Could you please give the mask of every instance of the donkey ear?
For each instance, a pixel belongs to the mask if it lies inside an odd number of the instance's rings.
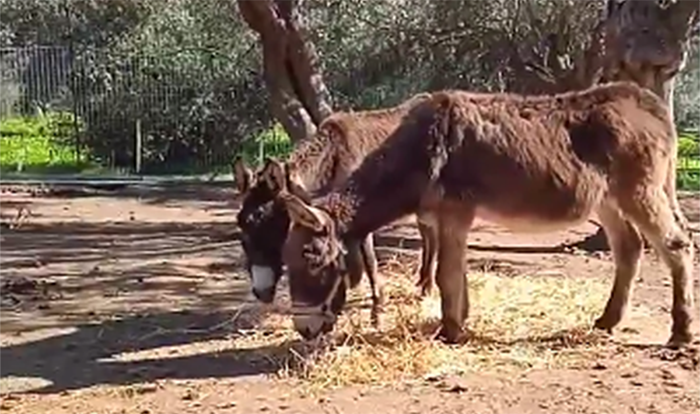
[[[279,196],[284,203],[287,210],[290,216],[291,221],[295,223],[311,229],[315,231],[322,231],[330,219],[324,211],[307,203],[299,197],[286,191],[282,191]]]
[[[261,176],[265,181],[270,189],[277,192],[282,192],[287,190],[287,181],[285,167],[283,163],[274,158],[268,157],[266,160],[265,165],[262,171]]]
[[[240,193],[244,194],[250,190],[254,184],[254,175],[251,169],[247,167],[244,163],[242,158],[238,157],[235,161],[233,165],[233,170],[236,187]]]
[[[287,190],[288,191],[297,196],[302,198],[306,203],[310,203],[312,198],[310,193],[305,188],[294,164],[286,164]]]

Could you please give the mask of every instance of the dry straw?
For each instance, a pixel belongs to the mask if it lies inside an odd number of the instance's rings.
[[[381,269],[386,281],[387,298],[378,331],[371,328],[367,300],[356,300],[368,296],[365,287],[350,297],[355,299],[340,319],[332,335],[312,343],[303,343],[293,330],[288,316],[277,314],[266,315],[256,329],[234,339],[236,348],[261,349],[259,356],[277,365],[281,376],[299,379],[316,389],[354,384],[384,384],[423,379],[432,376],[473,371],[514,370],[571,366],[594,354],[602,342],[590,329],[592,318],[600,312],[609,288],[604,281],[597,279],[572,278],[559,275],[506,275],[484,272],[473,272],[468,275],[471,307],[468,325],[472,338],[464,345],[445,345],[434,337],[439,326],[440,302],[437,288],[428,298],[418,299],[415,285],[417,261],[412,256],[401,256],[388,261]]]

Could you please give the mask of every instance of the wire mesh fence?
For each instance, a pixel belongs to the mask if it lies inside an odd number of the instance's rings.
[[[163,55],[152,51],[124,52],[88,48],[77,51],[68,46],[0,47],[0,171],[5,177],[14,173],[36,173],[44,175],[80,171],[93,171],[101,175],[186,175],[229,172],[232,159],[240,154],[252,164],[261,162],[268,155],[281,155],[290,152],[292,145],[280,125],[270,126],[270,119],[261,119],[258,131],[251,140],[250,125],[243,125],[267,110],[261,86],[232,80],[246,78],[235,75],[247,69],[240,61],[218,54],[180,52],[176,55]],[[685,156],[679,162],[680,175],[696,185],[700,180],[700,165],[695,157]],[[250,109],[259,111],[251,117]]]
[[[126,53],[89,49],[77,52],[64,45],[0,48],[0,131],[3,156],[0,165],[2,173],[31,172],[48,174],[93,168],[102,172],[141,174],[196,174],[228,169],[234,156],[242,154],[250,161],[259,161],[270,153],[278,154],[288,151],[291,144],[281,128],[264,128],[261,121],[261,139],[245,140],[240,120],[246,108],[241,95],[249,93],[247,85],[230,84],[231,69],[240,70],[235,62],[227,59],[209,59],[202,68],[201,62],[187,62],[187,56],[180,60],[143,53]]]

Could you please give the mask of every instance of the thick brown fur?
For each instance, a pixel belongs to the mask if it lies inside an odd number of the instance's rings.
[[[692,275],[692,241],[673,212],[674,201],[664,188],[676,148],[674,129],[665,103],[653,93],[631,83],[610,83],[582,91],[549,96],[528,97],[509,94],[484,94],[455,91],[435,92],[430,100],[415,106],[385,143],[367,157],[345,184],[310,204],[293,196],[286,201],[293,211],[313,210],[315,215],[291,214],[292,229],[284,249],[293,302],[312,307],[327,300],[333,272],[318,270],[337,261],[329,251],[318,251],[323,239],[356,239],[401,216],[418,212],[434,216],[439,225],[437,278],[442,304],[442,336],[452,343],[464,337],[463,326],[469,310],[464,264],[467,235],[475,217],[479,216],[518,231],[552,231],[580,223],[596,212],[611,242],[616,269],[612,292],[605,309],[594,326],[611,331],[623,317],[642,255],[642,233],[670,268],[673,280],[672,333],[669,345],[683,345],[691,341]],[[307,338],[332,328],[330,321],[319,322],[308,316],[295,322],[296,329]],[[308,230],[316,219],[330,230],[322,235]],[[334,313],[342,309],[342,301],[332,301]]]
[[[270,158],[256,177],[240,160],[233,165],[239,191],[244,194],[243,203],[238,219],[243,234],[245,254],[254,284],[254,293],[261,301],[268,302],[273,300],[275,288],[282,272],[280,251],[288,231],[288,218],[283,208],[276,208],[278,192],[284,190],[308,200],[312,193],[325,193],[337,185],[344,182],[367,154],[378,147],[392,132],[411,106],[429,99],[430,94],[419,94],[395,107],[361,112],[337,112],[323,121],[314,136],[299,142],[284,164]],[[360,283],[363,268],[367,274],[372,288],[373,300],[378,308],[382,296],[372,235],[368,234],[363,239],[346,245],[348,252],[347,264],[353,284]],[[436,230],[431,231],[428,225],[419,220],[419,229],[424,240],[423,257],[419,283],[425,295],[432,288],[437,247],[435,246]],[[274,285],[256,291],[254,267],[274,269]]]
[[[291,179],[307,191],[316,191],[337,186],[345,181],[352,171],[354,171],[367,154],[374,150],[388,137],[411,107],[428,99],[431,95],[423,93],[414,96],[396,107],[356,112],[337,112],[328,117],[320,124],[316,134],[312,138],[301,141],[286,161],[286,165],[292,176]]]

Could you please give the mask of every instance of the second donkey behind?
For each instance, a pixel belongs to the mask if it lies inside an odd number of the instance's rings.
[[[383,109],[357,112],[337,112],[322,122],[315,135],[299,142],[284,165],[274,159],[268,159],[261,170],[255,173],[239,159],[233,165],[237,190],[243,195],[242,205],[237,217],[247,269],[251,278],[253,295],[261,302],[270,303],[274,300],[277,285],[284,272],[282,261],[282,250],[290,225],[289,215],[283,202],[275,198],[280,190],[275,184],[274,174],[283,174],[288,188],[297,196],[310,201],[312,196],[322,194],[345,181],[371,151],[377,148],[399,124],[411,107],[429,98],[429,94],[419,94],[398,106]],[[382,300],[382,284],[377,273],[377,261],[374,249],[373,234],[369,235],[359,243],[348,244],[338,247],[346,249],[346,259],[344,264],[354,286],[360,282],[363,270],[367,273],[372,293],[372,317],[375,322]],[[432,289],[436,264],[437,234],[429,218],[418,217],[418,229],[422,240],[423,250],[418,285],[423,296]]]

